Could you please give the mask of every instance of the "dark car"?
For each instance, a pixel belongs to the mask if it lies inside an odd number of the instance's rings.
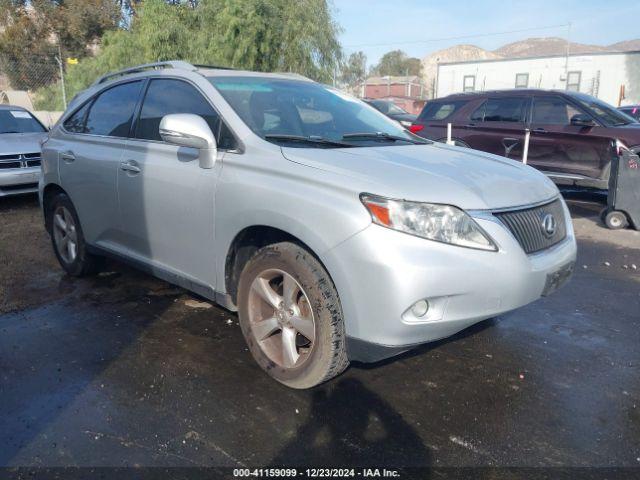
[[[640,120],[640,105],[629,105],[627,106],[622,106],[617,109],[624,113],[638,121]]]
[[[588,95],[576,92],[519,89],[513,90],[457,94],[434,100],[428,103],[410,129],[413,133],[432,140],[446,141],[448,123],[452,123],[452,140],[458,145],[472,148],[515,159],[522,160],[525,129],[531,129],[527,163],[542,171],[559,184],[607,189],[611,160],[617,152],[617,139],[635,152],[640,151],[640,123],[606,103]]]
[[[416,120],[417,116],[406,111],[391,101],[379,99],[364,99],[365,102],[372,106],[385,115],[401,123],[403,126],[408,127]]]

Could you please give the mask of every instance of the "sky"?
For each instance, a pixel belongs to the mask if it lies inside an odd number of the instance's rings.
[[[625,40],[639,38],[640,0],[539,0],[531,1],[487,0],[333,0],[334,17],[343,29],[340,39],[346,54],[361,50],[367,55],[369,65],[375,64],[384,53],[391,50],[400,49],[415,57],[422,58],[431,52],[462,43],[476,45],[486,49],[493,50],[505,44],[527,38],[552,36],[566,38],[570,29],[570,38],[572,42],[606,45]]]

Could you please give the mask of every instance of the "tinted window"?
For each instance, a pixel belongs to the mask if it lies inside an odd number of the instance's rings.
[[[563,99],[559,97],[534,97],[533,111],[532,118],[532,123],[536,124],[546,124],[569,125],[572,117],[577,114],[582,113]]]
[[[42,126],[29,112],[22,110],[4,110],[0,110],[0,134],[9,133],[20,133],[43,132],[46,131]]]
[[[523,119],[523,114],[527,99],[524,97],[506,97],[502,98],[490,98],[478,109],[474,113],[471,118],[472,120],[490,122],[521,122]]]
[[[87,102],[84,106],[79,109],[64,122],[64,128],[68,131],[74,133],[85,133],[85,121],[87,112],[92,102]]]
[[[620,108],[620,112],[621,111],[627,115],[628,115],[637,120],[640,119],[640,107],[627,107],[625,108]]]
[[[183,81],[172,79],[156,79],[151,81],[144,99],[136,130],[136,137],[142,139],[162,141],[159,132],[160,121],[166,114],[187,113],[201,116],[208,124],[215,136],[219,147],[225,149],[234,148],[233,136],[221,120],[218,114],[204,97],[191,85]]]
[[[616,126],[624,125],[635,122],[633,118],[616,109],[608,104],[593,97],[585,95],[575,95],[573,98],[575,99],[594,116],[604,123],[609,125]]]
[[[88,114],[85,127],[84,132],[89,134],[122,137],[128,136],[133,115],[139,95],[142,82],[137,81],[119,85],[111,88],[100,94],[91,106]]]
[[[371,105],[381,112],[387,114],[407,114],[408,112],[391,102],[376,100],[370,102]]]
[[[419,121],[425,121],[442,120],[451,116],[454,112],[467,103],[466,101],[456,101],[442,102],[434,101],[432,102],[428,102],[419,116]]]

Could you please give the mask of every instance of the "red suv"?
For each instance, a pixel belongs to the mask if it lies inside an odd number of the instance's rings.
[[[542,171],[559,184],[607,189],[611,160],[616,153],[616,139],[620,141],[636,153],[640,152],[640,123],[606,103],[588,95],[569,91],[519,90],[514,90],[456,94],[428,102],[414,124],[410,127],[411,131],[423,137],[439,141],[446,141],[448,123],[452,123],[452,139],[456,144],[519,160],[522,159],[525,129],[531,130],[527,163]]]

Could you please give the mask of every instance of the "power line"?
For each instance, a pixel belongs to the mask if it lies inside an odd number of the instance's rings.
[[[423,40],[403,41],[383,43],[361,44],[347,45],[343,46],[347,48],[372,47],[385,46],[399,45],[418,44],[442,41],[459,40],[473,38],[477,38],[525,32],[532,31],[561,28],[569,26],[566,24],[561,24],[559,25],[554,25],[506,31],[470,35],[435,38],[427,39]]]

